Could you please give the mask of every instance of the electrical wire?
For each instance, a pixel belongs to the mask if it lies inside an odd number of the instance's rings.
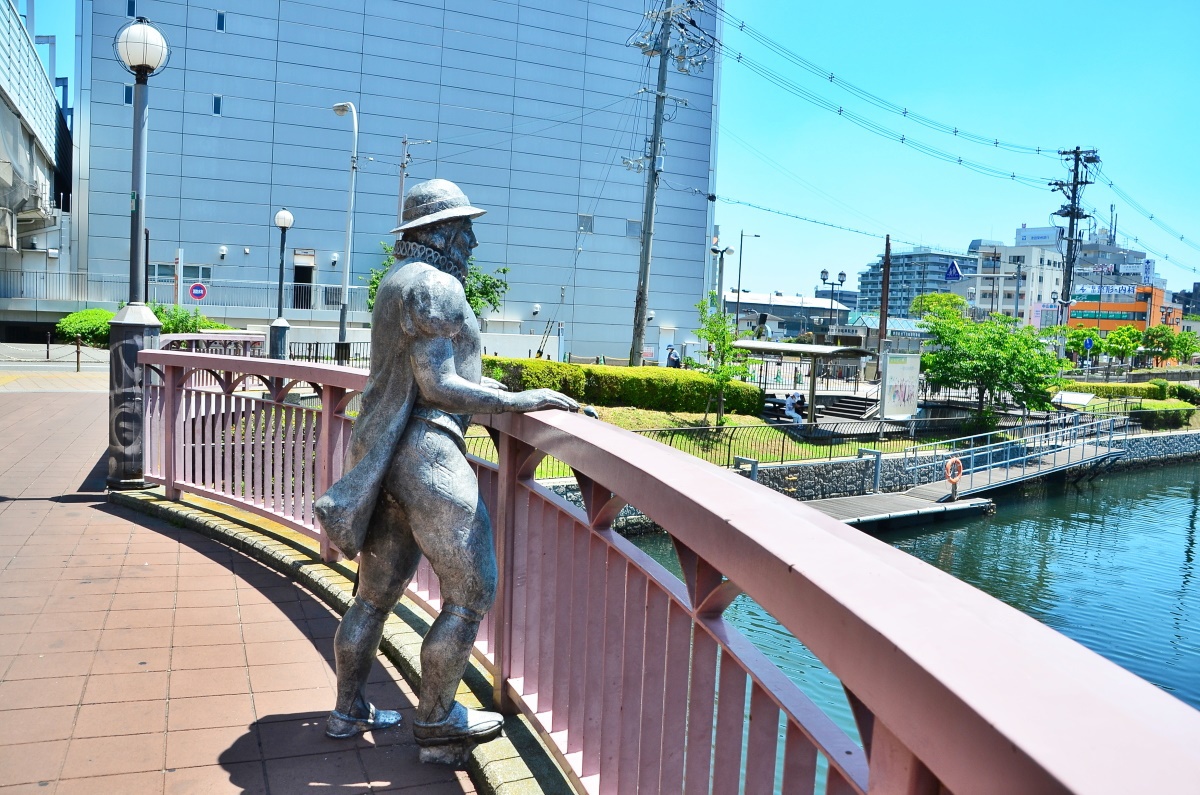
[[[819,108],[835,114],[876,135],[899,143],[928,156],[949,163],[961,166],[982,175],[1008,180],[1032,187],[1045,188],[1052,180],[1045,177],[1019,173],[961,157],[908,136],[836,104],[801,86],[797,83],[750,58],[736,54],[736,62],[785,91]]]
[[[1113,191],[1116,195],[1132,209],[1149,220],[1165,232],[1194,250],[1200,251],[1200,244],[1192,240],[1185,235],[1163,221],[1155,214],[1150,211],[1117,185],[1104,171],[1102,167],[1097,169],[1095,173],[1096,181]]]
[[[716,11],[724,21],[767,49],[789,62],[858,98],[880,109],[914,122],[928,128],[963,140],[992,148],[1018,153],[1053,157],[1057,151],[1056,147],[1032,146],[1006,141],[994,136],[987,136],[969,132],[956,125],[940,122],[878,96],[840,78],[832,71],[817,65],[729,13],[722,6],[717,6]]]

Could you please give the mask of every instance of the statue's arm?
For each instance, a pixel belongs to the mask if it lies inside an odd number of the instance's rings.
[[[460,284],[444,274],[431,274],[429,278],[415,286],[410,296],[410,326],[405,330],[413,337],[410,348],[414,375],[423,403],[452,413],[463,414],[484,414],[510,412],[524,412],[548,408],[575,410],[579,407],[573,399],[552,390],[542,389],[511,393],[464,378],[459,374],[452,339],[467,322],[476,322],[474,317],[466,316],[470,311]]]
[[[510,393],[469,381],[458,374],[454,358],[454,350],[450,339],[445,337],[421,337],[414,342],[412,349],[414,375],[423,403],[452,413],[463,414],[488,414],[508,412],[524,412],[550,408],[577,410],[578,404],[571,398],[549,389],[539,389]]]

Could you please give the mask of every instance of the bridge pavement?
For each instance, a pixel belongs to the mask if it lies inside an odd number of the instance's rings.
[[[106,503],[103,464],[107,434],[106,401],[86,374],[52,380],[61,391],[0,392],[0,793],[288,793],[324,788],[342,793],[390,792],[455,793],[475,791],[465,772],[419,764],[411,733],[412,692],[391,664],[380,657],[370,680],[374,698],[387,706],[399,705],[407,717],[401,729],[344,742],[324,738],[322,717],[333,701],[332,637],[337,617],[307,590],[240,553],[188,531]],[[40,390],[45,384],[29,380],[29,389]]]

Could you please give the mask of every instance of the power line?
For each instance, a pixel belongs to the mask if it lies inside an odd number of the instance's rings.
[[[717,11],[726,23],[791,63],[884,111],[897,115],[933,130],[977,144],[1012,152],[1053,157],[1056,151],[1054,147],[1024,145],[966,131],[958,126],[937,121],[871,93],[840,78],[832,71],[819,66],[772,39],[718,6]],[[735,53],[739,59],[744,57]]]
[[[1102,169],[1098,169],[1096,175],[1097,181],[1109,188],[1131,208],[1145,217],[1161,229],[1169,234],[1174,238],[1195,250],[1200,251],[1200,245],[1164,222],[1155,214],[1151,212],[1113,182]]]
[[[1044,188],[1050,180],[1045,177],[1019,173],[962,157],[912,138],[826,99],[762,64],[741,54],[729,52],[717,41],[722,53],[733,56],[736,62],[785,91],[824,110],[833,113],[874,134],[901,144],[933,158],[962,167],[983,175],[1012,181],[1032,187]]]

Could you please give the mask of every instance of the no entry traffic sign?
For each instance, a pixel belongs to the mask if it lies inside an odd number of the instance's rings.
[[[196,300],[202,300],[206,297],[207,289],[203,283],[198,282],[192,284],[189,289],[189,294]]]

